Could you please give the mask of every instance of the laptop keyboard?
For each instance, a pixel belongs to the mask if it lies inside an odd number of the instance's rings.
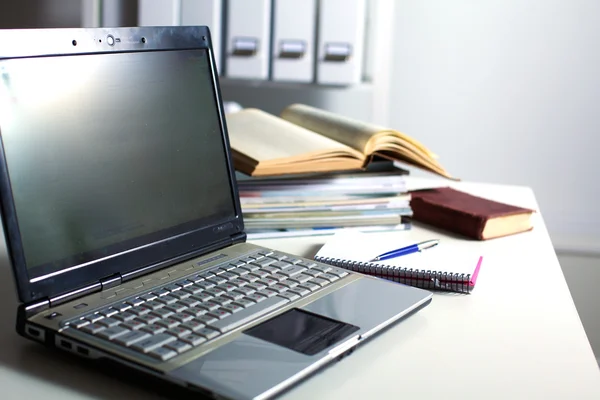
[[[227,265],[213,268],[152,290],[70,322],[69,326],[96,337],[131,349],[162,361],[169,359],[216,338],[288,303],[308,295],[346,276],[348,272],[342,269],[287,256],[280,253],[265,250],[233,261]]]

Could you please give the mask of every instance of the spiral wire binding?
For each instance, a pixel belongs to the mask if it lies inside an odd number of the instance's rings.
[[[322,257],[316,256],[315,261],[361,273],[386,279],[416,287],[433,290],[448,291],[462,293],[470,293],[473,288],[470,284],[471,274],[441,272],[426,270],[411,269],[371,262],[362,262],[326,257]]]

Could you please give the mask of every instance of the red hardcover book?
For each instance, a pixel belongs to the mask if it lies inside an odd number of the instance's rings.
[[[426,189],[411,192],[411,199],[410,204],[413,211],[413,219],[439,228],[479,240],[485,240],[515,234],[533,229],[531,217],[535,211],[530,209],[510,205],[475,196],[449,187],[444,188]]]

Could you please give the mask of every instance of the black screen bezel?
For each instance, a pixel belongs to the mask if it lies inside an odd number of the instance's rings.
[[[200,223],[188,232],[135,248],[95,262],[87,263],[83,266],[75,266],[56,274],[50,274],[43,279],[30,276],[26,265],[4,151],[4,147],[0,144],[0,206],[2,213],[2,220],[9,258],[13,269],[20,301],[27,303],[57,296],[97,282],[104,278],[118,274],[125,275],[150,265],[158,264],[185,254],[196,255],[204,248],[214,247],[215,243],[222,242],[235,235],[243,232],[244,227],[223,108],[209,28],[187,26],[182,27],[145,27],[121,28],[7,30],[0,30],[0,60],[22,58],[115,53],[204,49],[208,53],[213,85],[213,93],[217,104],[233,202],[233,217],[214,222],[209,225]],[[120,40],[110,46],[105,39],[109,34]]]

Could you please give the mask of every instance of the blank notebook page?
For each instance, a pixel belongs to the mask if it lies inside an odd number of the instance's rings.
[[[445,245],[443,239],[438,246],[423,251],[381,261],[374,262],[377,264],[395,266],[408,269],[428,270],[440,272],[464,274],[474,274],[481,255],[463,248],[454,241]],[[386,252],[415,244],[414,242],[402,241],[395,237],[386,235],[368,234],[357,232],[343,232],[335,235],[320,249],[315,258],[319,257],[361,262],[368,262],[377,256]]]

